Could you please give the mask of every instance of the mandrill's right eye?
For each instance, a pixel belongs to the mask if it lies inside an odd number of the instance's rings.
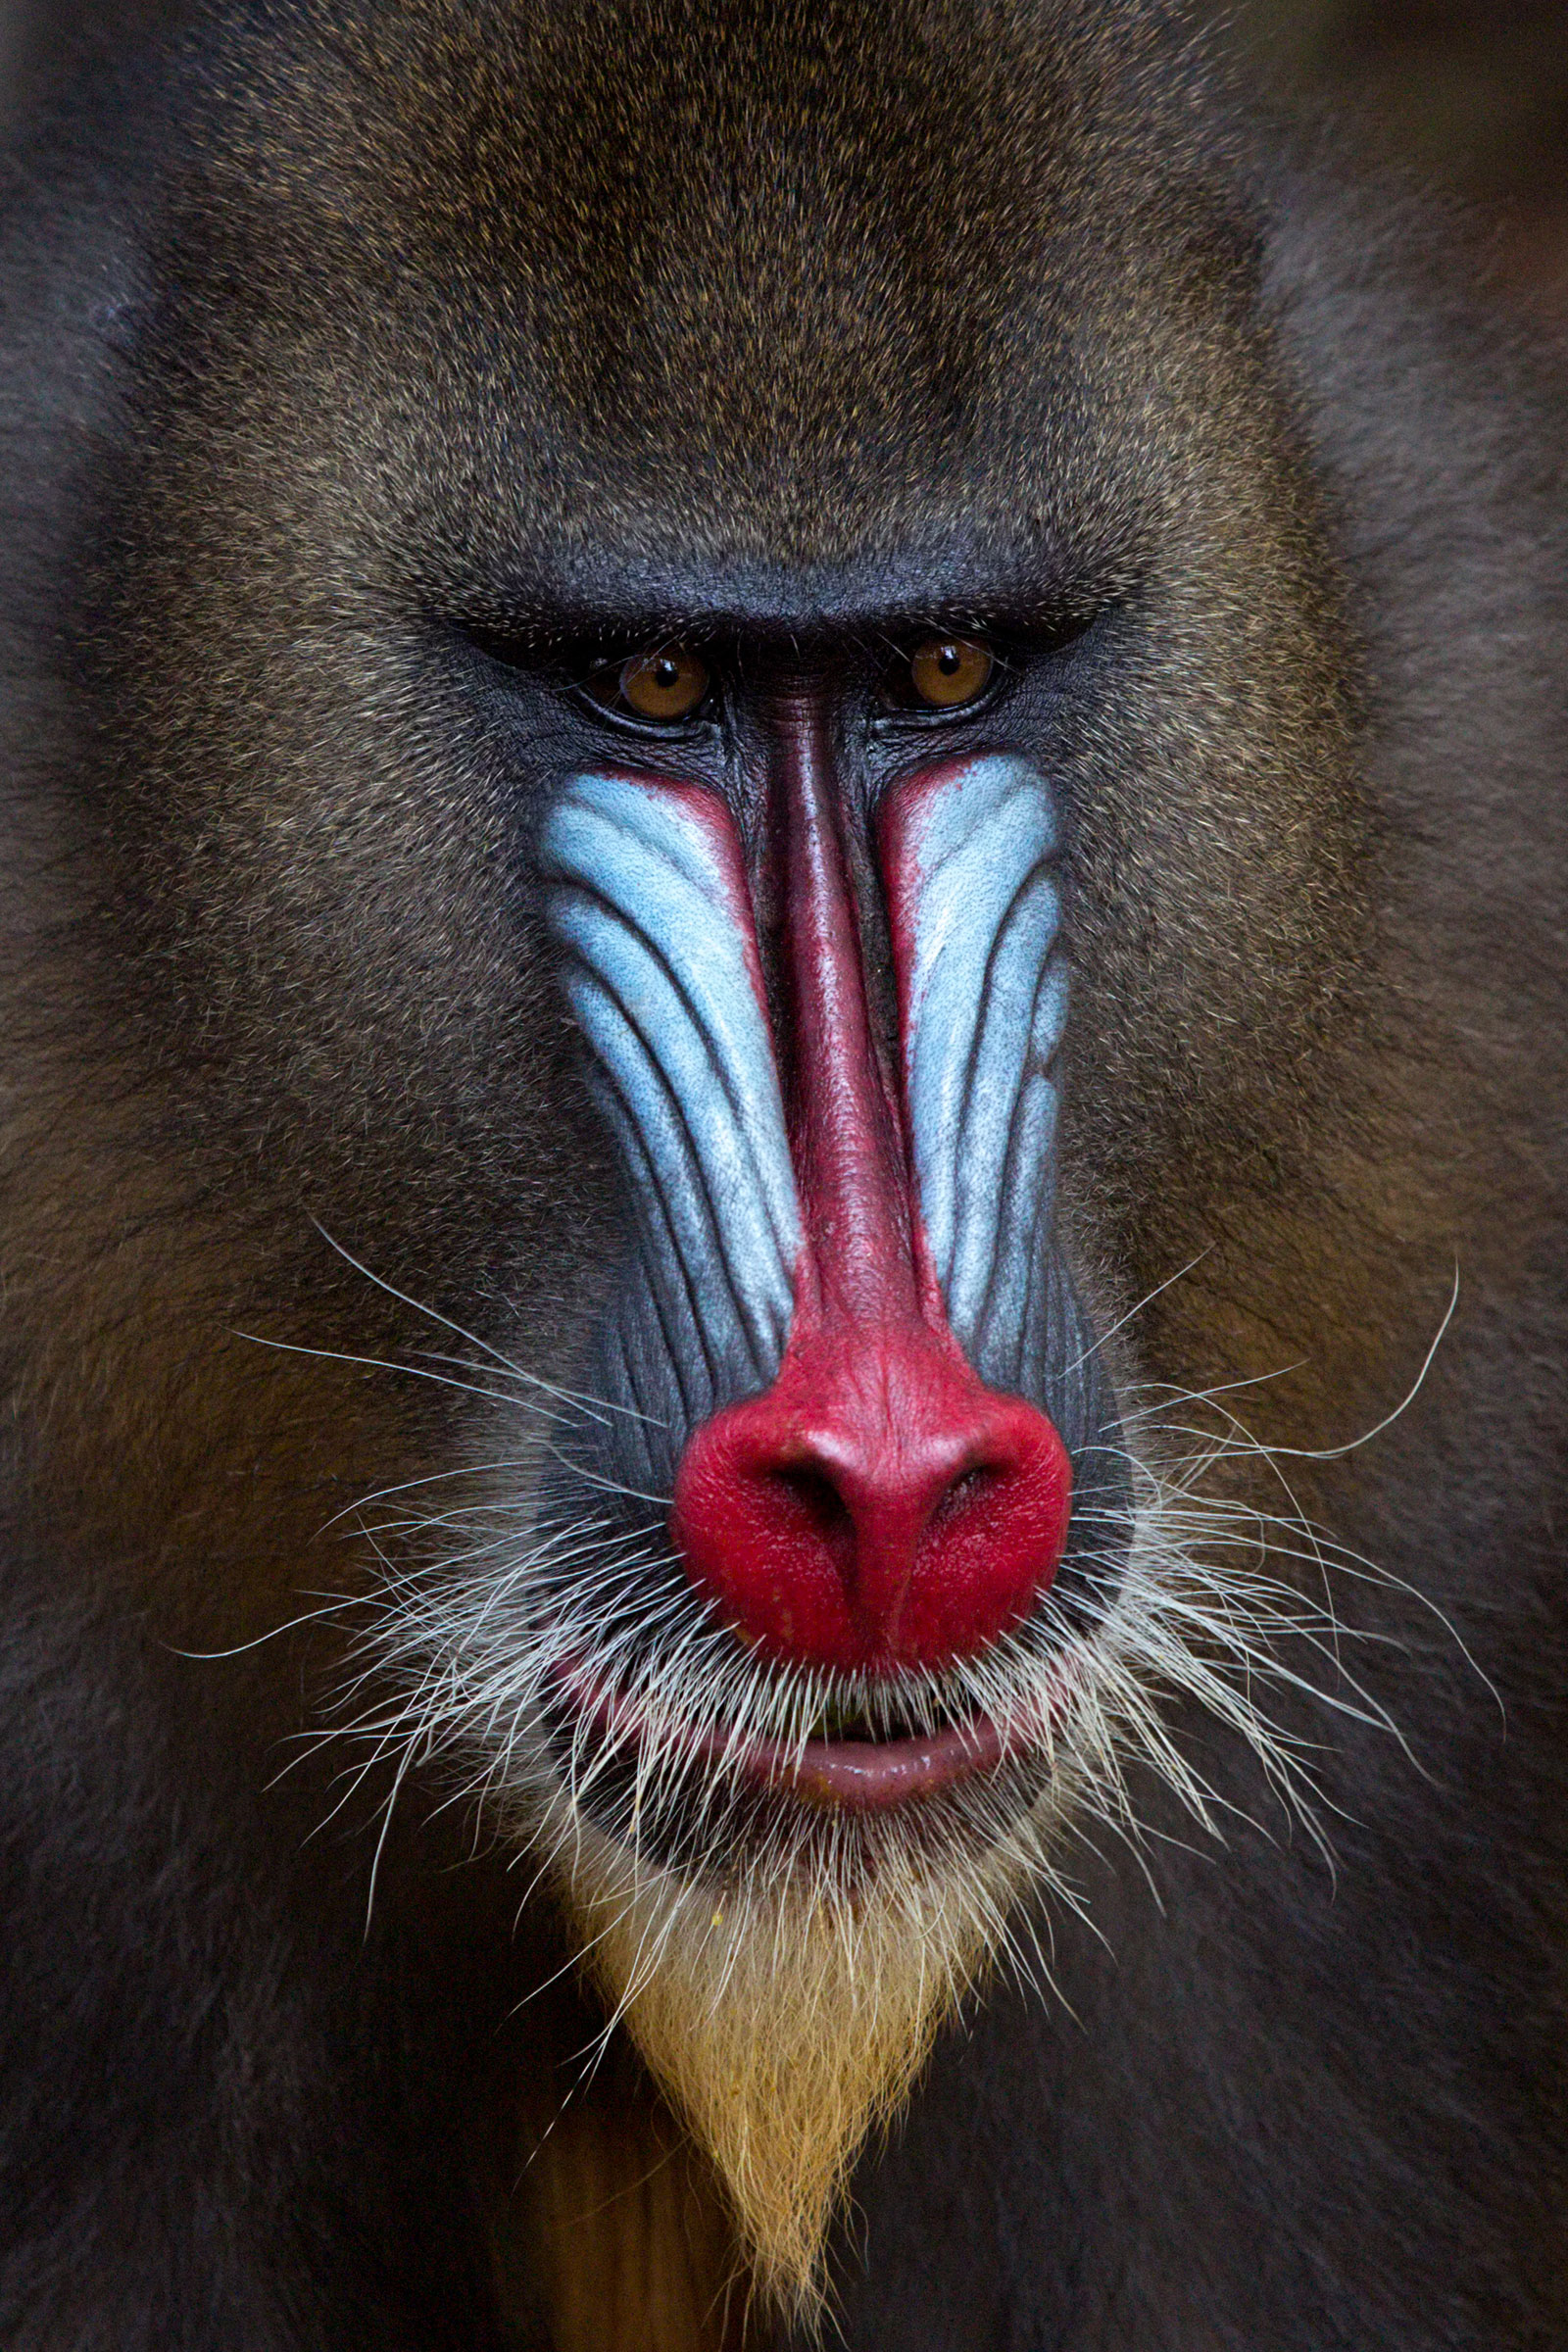
[[[635,654],[616,666],[606,666],[587,681],[585,690],[594,702],[612,714],[657,724],[674,724],[695,715],[709,696],[710,672],[697,655],[683,647],[666,647]]]

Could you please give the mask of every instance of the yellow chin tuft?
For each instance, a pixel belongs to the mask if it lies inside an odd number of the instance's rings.
[[[850,1892],[788,1880],[768,1889],[724,1888],[631,1860],[624,1849],[583,1825],[563,1860],[564,1893],[598,1982],[657,2081],[709,2154],[733,2203],[762,2296],[800,2325],[820,2322],[826,2293],[822,2250],[854,2159],[870,2130],[889,2121],[907,2094],[941,2026],[990,1960],[997,1936],[979,1923],[1002,1918],[1005,1887],[964,1888],[907,1867]]]

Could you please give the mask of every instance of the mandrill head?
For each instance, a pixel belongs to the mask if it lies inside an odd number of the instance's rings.
[[[1062,1871],[1071,1821],[1125,1813],[1121,1757],[1141,1747],[1200,1804],[1198,1779],[1160,1727],[1160,1687],[1195,1692],[1256,1742],[1266,1586],[1226,1577],[1200,1539],[1231,1524],[1150,1416],[1152,1388],[1200,1389],[1229,1363],[1204,1316],[1128,1318],[1263,1197],[1284,1231],[1337,1123],[1367,885],[1367,828],[1348,766],[1346,631],[1297,418],[1258,293],[1257,230],[1164,10],[895,0],[417,1],[316,7],[239,14],[172,84],[183,160],[142,233],[178,256],[179,301],[136,320],[124,514],[84,689],[116,700],[119,759],[100,817],[121,882],[113,956],[139,971],[134,1044],[215,1217],[270,1201],[295,1343],[384,1355],[416,1297],[447,1334],[455,1407],[384,1405],[372,1650],[411,1758],[460,1757],[517,1838],[541,1849],[590,1973],[718,2166],[767,2283],[807,2306],[848,2160],[909,2086],[937,2029]],[[323,1277],[313,1216],[387,1287]],[[1276,1334],[1300,1291],[1270,1289]]]

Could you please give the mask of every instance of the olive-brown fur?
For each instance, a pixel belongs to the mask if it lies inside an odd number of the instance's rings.
[[[1053,1918],[1054,2001],[999,1988],[945,2042],[904,2128],[865,2160],[835,2263],[848,2343],[888,2352],[1184,2352],[1550,2345],[1568,2330],[1564,1762],[1564,750],[1562,406],[1419,253],[1436,231],[1249,131],[1164,9],[916,0],[301,1],[181,15],[167,41],[84,70],[11,167],[3,239],[0,672],[5,680],[3,1357],[10,1406],[0,1751],[0,2330],[22,2352],[716,2345],[743,2302],[720,2197],[624,2048],[551,2130],[597,2018],[534,1875],[416,1758],[369,1886],[391,1765],[343,1793],[340,1749],[314,1745],[355,1621],[309,1611],[372,1588],[359,1499],[464,1461],[482,1401],[416,1376],[433,1309],[547,1379],[573,1382],[616,1261],[617,1188],[550,974],[529,846],[576,643],[686,625],[817,647],[940,613],[1047,647],[1017,690],[1068,810],[1073,1018],[1061,1181],[1065,1236],[1103,1330],[1190,1265],[1110,1343],[1124,1397],[1261,1381],[1238,1409],[1274,1446],[1340,1447],[1400,1400],[1459,1281],[1459,1306],[1420,1396],[1364,1449],[1228,1474],[1266,1508],[1300,1508],[1396,1582],[1335,1578],[1356,1676],[1403,1736],[1296,1698],[1336,1867],[1286,1817],[1239,1741],[1172,1703],[1173,1735],[1219,1791],[1223,1845],[1140,1784],[1149,1846],[1081,1853],[1093,1926]],[[1323,1572],[1302,1544],[1273,1566],[1320,1598]]]

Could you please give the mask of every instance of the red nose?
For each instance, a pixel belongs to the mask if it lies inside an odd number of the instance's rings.
[[[1023,1401],[986,1389],[952,1343],[920,1325],[876,1333],[860,1327],[817,1332],[793,1344],[769,1391],[717,1415],[695,1434],[678,1468],[672,1527],[692,1577],[733,1624],[774,1659],[860,1673],[938,1665],[985,1646],[1023,1615],[1056,1569],[1068,1525],[1071,1474],[1065,1447],[1050,1420]]]
[[[986,1388],[953,1334],[925,1247],[899,1102],[873,1037],[863,978],[858,905],[841,832],[842,810],[820,714],[779,721],[777,774],[794,1036],[791,1151],[804,1214],[793,1321],[778,1375],[764,1394],[719,1411],[691,1436],[677,1469],[670,1527],[691,1577],[734,1626],[775,1659],[849,1672],[932,1667],[980,1649],[1022,1616],[1053,1576],[1065,1543],[1071,1485],[1069,1458],[1053,1423],[1028,1403]]]

